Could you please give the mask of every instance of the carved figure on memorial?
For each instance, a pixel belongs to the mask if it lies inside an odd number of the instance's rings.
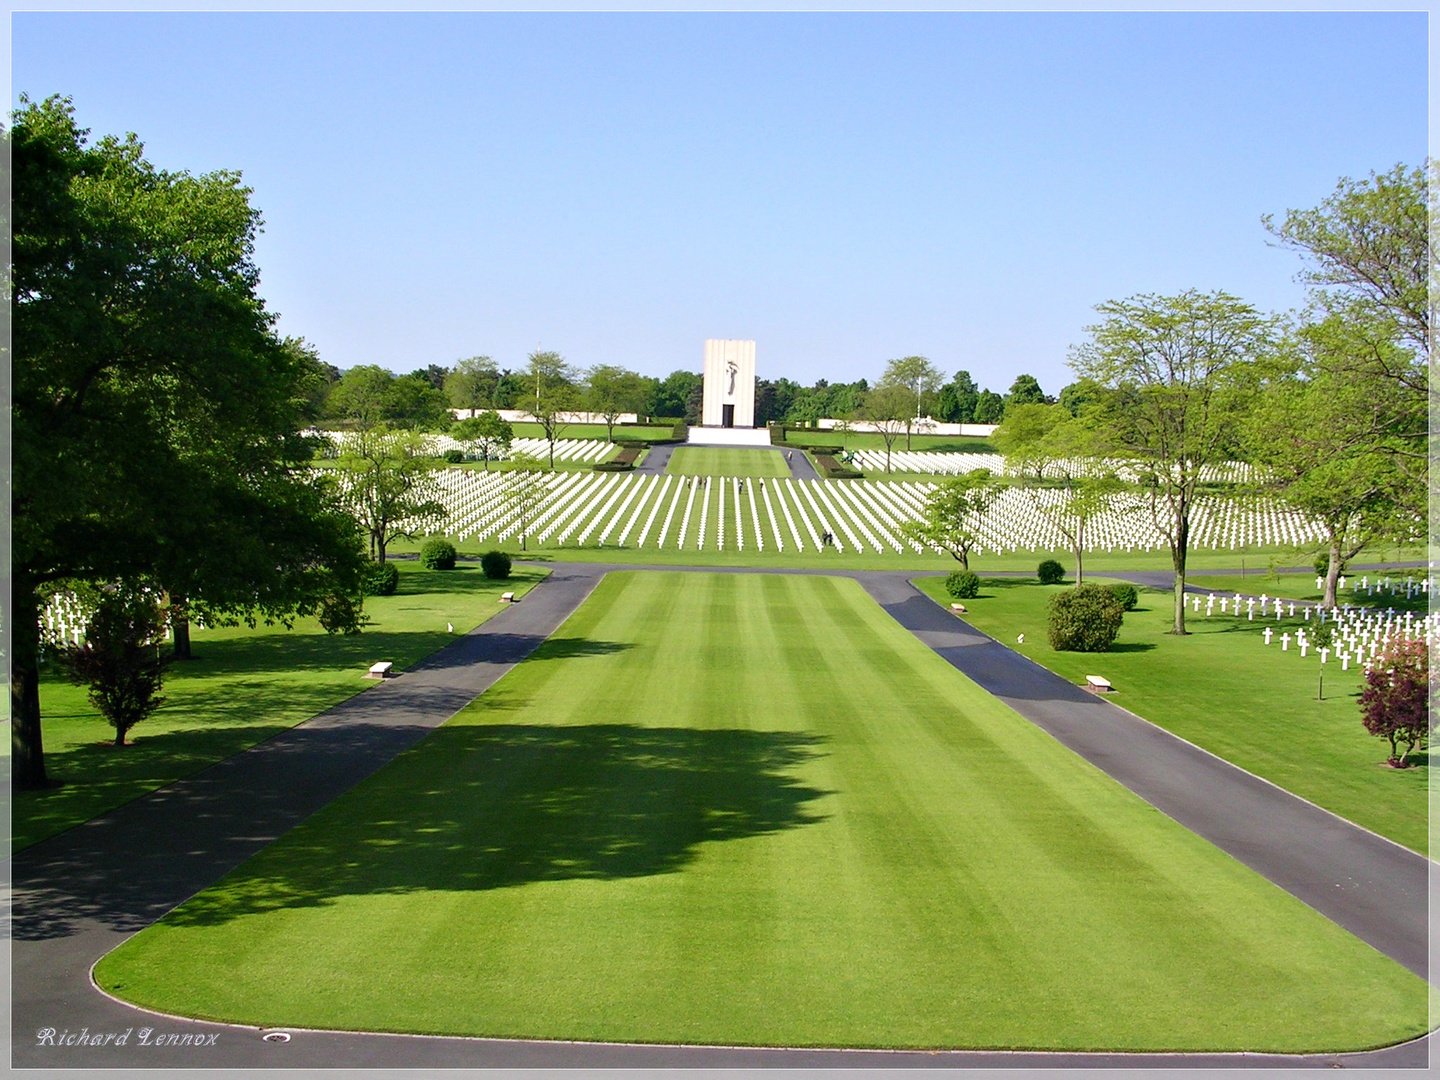
[[[735,382],[738,372],[738,367],[733,360],[726,363],[726,370],[728,378],[726,395],[733,396],[735,392]]]

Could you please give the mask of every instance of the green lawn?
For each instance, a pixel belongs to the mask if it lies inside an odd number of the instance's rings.
[[[401,587],[393,597],[368,597],[364,608],[374,622],[359,635],[331,636],[310,619],[298,620],[293,631],[278,627],[191,629],[195,660],[168,669],[162,708],[133,729],[124,749],[113,748],[113,730],[88,701],[86,690],[42,667],[41,706],[47,773],[64,785],[41,791],[15,791],[13,798],[13,847],[21,849],[212,764],[299,723],[374,684],[362,678],[370,663],[390,659],[400,670],[453,640],[447,622],[466,632],[500,610],[497,600],[501,591],[525,592],[547,572],[530,569],[499,582],[485,579],[477,566],[463,566],[451,572],[427,571],[413,563],[399,562]]]
[[[681,446],[676,448],[667,467],[667,473],[684,476],[708,476],[770,478],[789,477],[791,473],[782,453],[771,450],[694,446]]]
[[[1294,642],[1282,653],[1279,633],[1307,624],[1301,619],[1261,620],[1257,609],[1255,622],[1222,615],[1187,614],[1187,637],[1169,635],[1173,620],[1172,593],[1142,590],[1139,608],[1127,614],[1114,650],[1105,654],[1055,652],[1046,638],[1046,605],[1050,596],[1071,586],[1041,586],[1032,581],[985,579],[980,599],[966,601],[968,622],[1078,685],[1088,673],[1106,676],[1116,687],[1113,702],[1288,790],[1421,853],[1428,853],[1428,763],[1424,752],[1413,757],[1421,767],[1398,771],[1385,766],[1389,744],[1364,732],[1356,699],[1362,684],[1362,670],[1354,663],[1346,674],[1334,660],[1325,665],[1324,700],[1317,700],[1320,666],[1315,650],[1302,660]],[[915,584],[947,607],[951,601],[940,578],[922,578]],[[1276,628],[1272,645],[1263,645],[1264,627]]]
[[[1315,574],[1275,574],[1256,572],[1241,577],[1237,575],[1187,576],[1187,585],[1213,590],[1217,593],[1280,596],[1289,599],[1318,602],[1324,593],[1315,587]],[[1342,605],[1353,605],[1386,609],[1424,611],[1428,609],[1428,595],[1416,592],[1408,601],[1403,592],[1380,592],[1368,593],[1359,587],[1362,578],[1372,582],[1382,577],[1389,577],[1392,581],[1409,576],[1417,579],[1425,572],[1419,568],[1376,573],[1366,571],[1345,575],[1346,587],[1342,590],[1337,589],[1337,602]]]
[[[255,1024],[516,1037],[714,1044],[1122,1049],[1336,1050],[1388,1044],[1426,1030],[1425,983],[1132,795],[971,683],[884,614],[853,581],[822,577],[613,573],[552,639],[447,725],[222,880],[101,960],[95,977],[108,992],[161,1011]]]

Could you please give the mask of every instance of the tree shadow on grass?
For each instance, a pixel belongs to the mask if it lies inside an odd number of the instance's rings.
[[[623,723],[573,727],[525,725],[451,725],[438,730],[378,778],[331,807],[217,887],[200,894],[167,917],[173,925],[211,925],[265,911],[327,905],[342,896],[492,889],[543,881],[628,878],[675,872],[695,858],[700,844],[776,833],[822,820],[808,805],[829,793],[802,783],[791,771],[817,755],[818,737],[798,733],[639,727]]]
[[[1108,653],[1135,653],[1152,651],[1157,648],[1156,644],[1148,642],[1114,642],[1108,649]]]

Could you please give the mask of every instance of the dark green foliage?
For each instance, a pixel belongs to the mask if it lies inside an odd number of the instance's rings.
[[[1321,552],[1315,557],[1314,564],[1315,573],[1319,576],[1326,576],[1328,573],[1330,557],[1329,552]],[[1346,573],[1347,567],[1343,559],[1340,564],[1340,574]]]
[[[597,462],[592,465],[592,471],[604,473],[615,473],[631,471],[635,468],[633,461],[629,461],[618,459],[605,462]]]
[[[957,599],[968,599],[977,597],[979,593],[980,581],[978,575],[971,571],[957,570],[947,576],[945,584],[948,594]]]
[[[1037,569],[1037,575],[1040,583],[1045,585],[1058,584],[1063,580],[1065,573],[1063,566],[1055,560],[1045,560],[1040,563]]]
[[[126,732],[164,703],[160,696],[164,669],[172,657],[162,653],[159,642],[164,632],[164,615],[154,596],[126,587],[107,587],[98,593],[98,605],[88,621],[84,643],[63,649],[59,659],[73,682],[89,685],[89,699],[115,729],[115,746],[124,746]]]
[[[1125,611],[1132,611],[1138,603],[1138,591],[1134,585],[1126,582],[1109,584],[1107,587],[1120,603]]]
[[[426,568],[432,570],[453,570],[455,566],[457,553],[455,547],[449,541],[437,537],[429,540],[423,545],[419,556],[421,564]]]
[[[1086,584],[1052,596],[1049,602],[1048,637],[1051,647],[1058,651],[1107,652],[1117,636],[1123,620],[1124,608],[1119,600],[1110,589],[1100,585]]]
[[[442,458],[449,464],[458,464],[462,463],[464,459],[464,455],[462,451],[458,449],[450,449],[443,452]]]
[[[398,587],[400,574],[398,568],[392,563],[387,562],[373,565],[367,569],[364,578],[364,591],[366,595],[390,596],[394,594]]]
[[[495,549],[484,553],[481,558],[481,567],[485,577],[492,579],[502,579],[510,577],[512,562],[511,557],[506,553]]]
[[[8,444],[12,449],[10,587],[12,766],[17,787],[45,785],[38,679],[38,590],[55,580],[148,580],[169,591],[178,609],[211,621],[273,619],[326,612],[332,626],[354,607],[363,558],[354,520],[338,503],[333,482],[305,467],[314,449],[299,433],[312,421],[330,372],[303,342],[279,339],[257,288],[260,274],[252,256],[260,219],[237,172],[165,172],[146,160],[138,138],[88,140],[64,98],[33,104],[23,99],[8,132],[13,165],[12,372]]]

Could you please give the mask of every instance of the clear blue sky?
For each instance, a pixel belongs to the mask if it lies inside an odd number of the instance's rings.
[[[373,362],[400,371],[483,353],[514,368],[538,345],[581,365],[618,362],[653,375],[700,367],[705,337],[755,338],[761,377],[874,379],[888,358],[918,353],[1002,392],[1024,371],[1053,393],[1071,378],[1064,361],[1099,302],[1138,293],[1223,288],[1269,310],[1300,304],[1296,257],[1268,245],[1260,215],[1317,204],[1340,178],[1422,161],[1427,145],[1427,25],[1424,13],[1322,14],[508,15],[504,14],[14,14],[12,90],[69,96],[93,134],[138,132],[154,162],[174,170],[241,169],[267,222],[257,250],[264,294],[286,333],[307,337],[338,368]]]

